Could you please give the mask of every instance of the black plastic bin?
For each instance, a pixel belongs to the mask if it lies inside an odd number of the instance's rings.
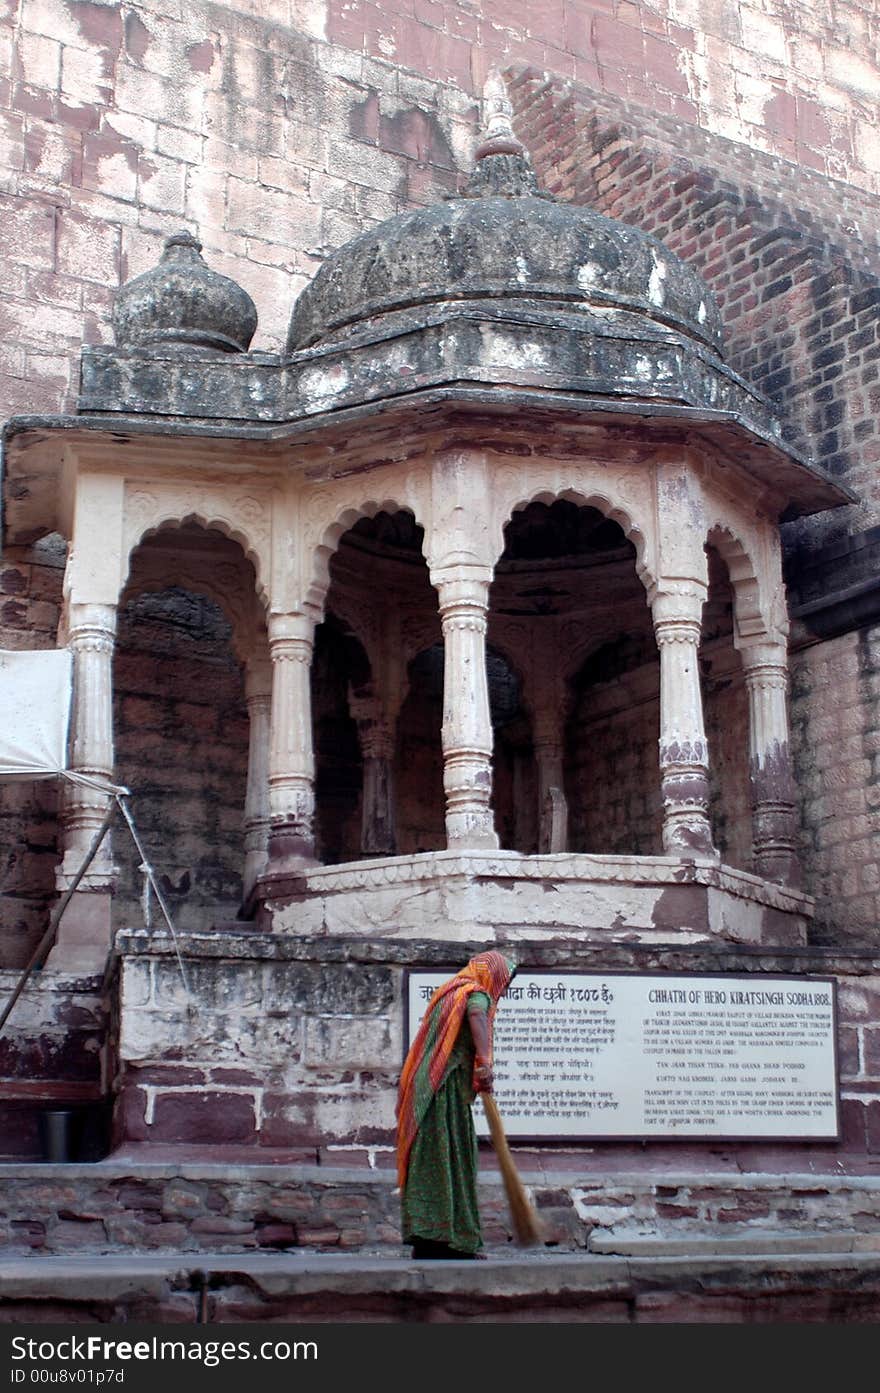
[[[73,1160],[75,1145],[75,1125],[78,1120],[75,1111],[69,1107],[42,1111],[39,1117],[39,1133],[43,1159],[51,1163],[63,1163]]]

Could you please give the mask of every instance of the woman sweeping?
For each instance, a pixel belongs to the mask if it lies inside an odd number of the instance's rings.
[[[477,1145],[471,1106],[477,1093],[493,1091],[493,1022],[497,1005],[516,971],[515,964],[493,949],[471,959],[467,966],[435,991],[405,1061],[400,1079],[397,1108],[397,1163],[401,1197],[403,1241],[412,1245],[413,1258],[476,1258],[483,1246],[477,1198]]]

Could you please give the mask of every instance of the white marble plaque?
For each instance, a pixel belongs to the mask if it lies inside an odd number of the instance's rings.
[[[552,973],[521,971],[498,1008],[495,1027],[495,1094],[510,1139],[669,1138],[837,1139],[838,1125],[835,980],[799,977]],[[408,1024],[411,1042],[432,991],[452,974],[441,971],[409,973]],[[481,1136],[488,1132],[480,1107],[473,1113]]]

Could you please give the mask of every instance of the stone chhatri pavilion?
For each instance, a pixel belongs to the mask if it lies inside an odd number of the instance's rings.
[[[173,943],[160,919],[143,928],[124,828],[105,847],[64,916],[49,967],[68,972],[100,968],[115,937],[119,1000],[117,1138],[122,1141],[224,1139],[267,1147],[390,1141],[394,1087],[403,1050],[402,972],[412,966],[458,965],[473,945],[512,944],[525,962],[603,970],[642,951],[705,971],[708,953],[730,970],[738,953],[804,945],[813,902],[799,888],[787,717],[787,623],[778,524],[850,498],[788,445],[767,402],[724,364],[718,309],[698,276],[652,236],[541,192],[501,96],[490,94],[488,130],[463,193],[372,227],[330,256],[295,303],[285,354],[249,352],[257,311],[245,291],[207,267],[191,234],[170,236],[160,265],[123,287],[114,306],[115,347],[84,347],[78,414],[14,420],[8,431],[5,510],[9,541],[58,532],[70,541],[63,638],[75,656],[74,768],[126,782],[114,731],[114,649],[120,600],[175,588],[209,597],[227,615],[250,718],[243,804],[228,811],[241,854],[233,892],[189,903],[177,924],[189,976],[184,992]],[[64,796],[62,887],[70,881],[106,812],[104,794],[81,785]],[[199,799],[156,744],[153,797]],[[148,841],[158,871],[175,858],[159,822]]]

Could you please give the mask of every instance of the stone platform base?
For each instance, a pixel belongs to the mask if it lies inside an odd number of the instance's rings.
[[[809,896],[705,857],[596,855],[568,853],[528,856],[512,851],[445,851],[366,860],[342,865],[305,867],[298,875],[266,876],[260,884],[264,907],[256,919],[261,928],[300,936],[383,937],[392,932],[395,938],[424,938],[426,925],[442,924],[444,936],[450,943],[482,936],[488,942],[551,939],[558,944],[674,944],[679,947],[716,942],[795,946],[804,944],[814,905]]]

